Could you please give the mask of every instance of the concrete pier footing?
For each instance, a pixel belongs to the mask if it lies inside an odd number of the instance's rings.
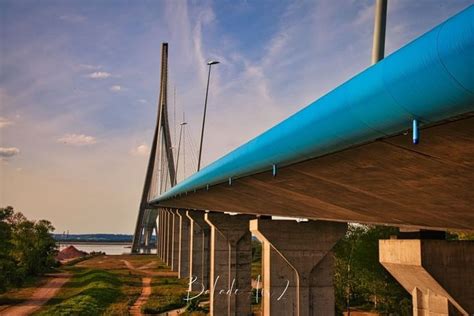
[[[263,302],[263,315],[267,316],[290,315],[304,316],[309,315],[335,315],[335,304],[333,284],[332,280],[333,274],[333,258],[331,250],[339,239],[343,237],[348,225],[344,223],[311,221],[299,223],[295,221],[276,221],[269,219],[258,219],[250,221],[250,230],[262,243],[262,258],[263,280],[262,298]]]
[[[413,305],[413,316],[426,315],[474,315],[474,241],[418,240],[402,240],[393,239],[379,241],[379,261],[399,283],[412,295]]]
[[[211,228],[205,220],[205,212],[195,211],[187,211],[187,216],[190,220],[190,265],[189,276],[191,281],[189,290],[194,291],[204,291],[210,288],[209,280],[210,260],[210,234]]]
[[[189,278],[190,248],[190,219],[186,215],[186,210],[176,210],[176,214],[179,218],[179,233],[178,256],[178,278]]]
[[[210,315],[251,315],[251,267],[252,255],[251,234],[249,230],[249,221],[254,216],[244,215],[237,215],[233,216],[221,213],[205,213],[205,220],[211,226],[210,245]]]

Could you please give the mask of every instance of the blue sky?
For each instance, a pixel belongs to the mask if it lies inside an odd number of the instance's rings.
[[[305,106],[370,65],[374,7],[374,0],[250,1],[50,1],[0,0],[1,55],[0,60],[0,169],[0,205],[12,205],[32,218],[49,218],[59,231],[84,232],[133,232],[156,112],[161,42],[169,42],[169,97],[171,120],[175,110],[179,119],[185,111],[190,136],[197,142],[204,98],[207,71],[206,60],[216,59],[222,62],[213,68],[203,163],[209,163]],[[465,0],[389,0],[386,54],[391,53],[474,2]],[[189,146],[186,167],[188,177],[193,166]],[[176,107],[173,106],[173,92],[176,88]]]

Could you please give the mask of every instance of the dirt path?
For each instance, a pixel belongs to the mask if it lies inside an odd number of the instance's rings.
[[[139,316],[143,315],[141,311],[141,307],[146,303],[148,299],[151,294],[151,277],[145,277],[143,278],[142,279],[142,291],[140,296],[129,309],[130,315],[135,316]],[[122,261],[126,266],[129,270],[145,273],[145,274],[150,271],[146,271],[140,269],[144,268],[146,265],[139,268],[135,268],[130,262],[126,260],[122,260]]]
[[[146,269],[150,269],[155,267],[159,264],[156,262],[151,262],[149,263],[144,265],[138,268],[138,269],[142,270]]]
[[[141,312],[141,307],[146,303],[148,299],[151,294],[151,276],[157,276],[168,277],[177,276],[177,272],[167,271],[163,271],[157,272],[145,270],[153,267],[156,263],[149,263],[145,265],[138,268],[134,267],[130,261],[126,260],[121,260],[129,270],[134,271],[141,274],[147,275],[149,277],[142,277],[142,291],[140,296],[130,308],[129,311],[132,316],[138,316],[143,315]],[[174,315],[173,313],[168,315]]]
[[[39,288],[35,291],[30,299],[22,303],[12,306],[0,311],[0,316],[18,316],[29,315],[36,311],[49,300],[54,297],[63,285],[72,277],[68,274],[51,274],[47,276],[53,277],[46,284]]]
[[[141,307],[146,303],[148,299],[151,294],[151,278],[149,277],[144,277],[142,280],[142,287],[143,285],[142,291],[140,296],[130,308],[129,311],[131,316],[139,316],[143,315],[141,311]]]
[[[149,264],[146,265],[138,268],[134,267],[128,260],[121,260],[126,266],[129,269],[136,272],[152,276],[172,277],[177,276],[177,272],[169,271],[161,271],[157,272],[145,270]]]

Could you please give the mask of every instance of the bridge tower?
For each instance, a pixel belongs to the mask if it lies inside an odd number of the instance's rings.
[[[162,43],[160,91],[159,92],[157,118],[146,173],[143,190],[139,207],[139,211],[133,240],[132,247],[132,253],[138,253],[142,249],[149,251],[153,230],[157,231],[157,226],[156,222],[158,214],[158,210],[149,205],[149,200],[155,196],[165,191],[176,184],[176,171],[172,148],[168,114],[167,88],[168,72],[168,43]]]

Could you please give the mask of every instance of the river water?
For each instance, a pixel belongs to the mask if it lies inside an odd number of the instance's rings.
[[[71,245],[72,245],[79,250],[84,251],[89,253],[92,252],[104,252],[108,255],[114,255],[129,254],[131,250],[131,243],[101,243],[99,242],[95,243],[91,242],[75,243],[74,242],[70,243],[64,242],[59,243],[59,249],[61,250]],[[156,254],[156,249],[155,252]]]

